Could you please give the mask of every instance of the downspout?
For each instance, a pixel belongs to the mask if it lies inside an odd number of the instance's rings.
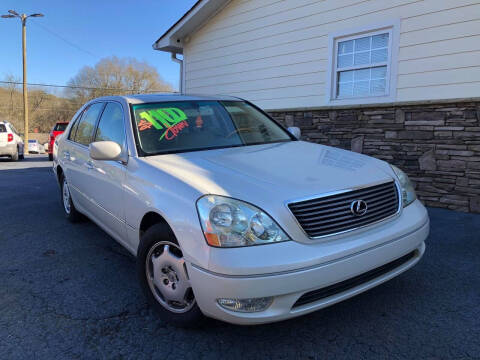
[[[183,83],[184,83],[183,78],[183,65],[184,67],[183,61],[182,59],[178,59],[177,57],[177,53],[172,52],[171,54],[171,58],[172,60],[180,65],[180,71],[179,90],[181,94],[184,94]]]

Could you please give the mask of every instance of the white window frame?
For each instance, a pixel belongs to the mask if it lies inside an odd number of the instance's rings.
[[[329,105],[354,105],[395,102],[396,98],[398,58],[399,44],[399,36],[400,20],[389,21],[389,22],[340,31],[329,34],[329,57],[327,75],[326,103]],[[386,62],[364,65],[355,65],[337,70],[338,51],[338,43],[367,36],[379,35],[377,34],[389,33],[388,56]],[[387,65],[386,84],[386,91],[385,95],[378,95],[337,98],[338,72],[359,69],[376,67]]]

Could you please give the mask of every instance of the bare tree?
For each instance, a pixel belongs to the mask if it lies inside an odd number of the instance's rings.
[[[34,89],[30,89],[29,96],[30,125],[32,130],[36,128],[41,132],[49,132],[57,121],[69,121],[81,104],[74,103],[69,99],[52,94],[50,89],[35,86]],[[8,75],[3,78],[6,83],[2,83],[0,87],[0,120],[6,120],[11,122],[22,134],[24,130],[22,96],[21,87],[17,84],[21,81],[12,75]]]
[[[0,112],[5,119],[11,122],[15,119],[16,115],[17,107],[21,105],[18,98],[19,90],[19,86],[17,85],[20,81],[20,79],[11,74],[9,74],[4,77],[5,84],[1,87],[5,90],[4,91],[1,98],[2,102]]]
[[[126,58],[108,57],[100,60],[94,67],[86,66],[80,70],[76,76],[71,79],[67,85],[71,87],[67,91],[67,95],[78,102],[82,103],[99,96],[142,93],[145,92],[172,92],[172,87],[162,79],[155,68],[145,62],[141,62],[131,58]]]

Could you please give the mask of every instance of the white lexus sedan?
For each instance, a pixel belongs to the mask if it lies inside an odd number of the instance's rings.
[[[205,316],[236,324],[261,324],[295,317],[329,306],[385,282],[415,265],[423,255],[429,230],[429,218],[406,174],[388,163],[364,155],[299,140],[299,128],[285,129],[251,103],[237,98],[170,95],[139,95],[97,98],[80,109],[56,144],[54,171],[60,185],[63,207],[67,218],[75,223],[84,214],[131,252],[137,259],[138,280],[150,303],[163,319],[181,325],[199,324]]]

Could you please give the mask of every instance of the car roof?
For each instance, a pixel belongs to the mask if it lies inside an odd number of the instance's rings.
[[[236,101],[243,100],[237,97],[222,95],[184,95],[177,93],[166,93],[164,94],[138,94],[134,95],[114,96],[108,96],[95,99],[96,100],[118,100],[122,99],[131,104],[153,103],[156,102],[184,101]]]

